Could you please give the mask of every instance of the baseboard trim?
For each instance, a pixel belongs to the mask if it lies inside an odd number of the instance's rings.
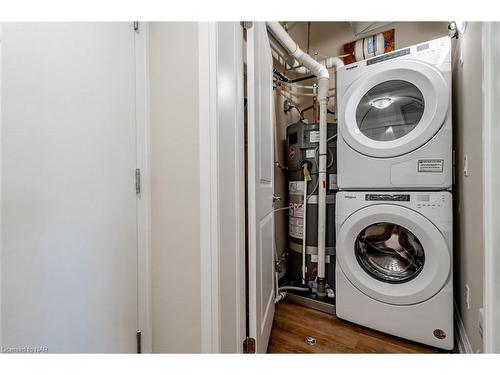
[[[456,334],[455,336],[457,344],[458,349],[461,354],[474,354],[468,337],[457,305],[458,304],[454,303],[454,311],[455,309],[454,318],[455,328]]]

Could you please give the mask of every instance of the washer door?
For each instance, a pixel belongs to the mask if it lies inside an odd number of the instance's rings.
[[[350,147],[363,154],[374,157],[382,158],[393,157],[405,154],[419,148],[435,135],[444,123],[448,111],[449,101],[449,90],[442,74],[433,66],[423,62],[412,60],[401,60],[385,62],[373,67],[353,83],[346,92],[341,100],[339,125],[341,134]]]
[[[443,235],[427,218],[410,209],[395,205],[381,204],[364,208],[351,215],[342,225],[339,231],[337,241],[337,261],[343,272],[353,285],[368,296],[382,302],[398,305],[407,305],[419,303],[430,298],[440,291],[448,279],[451,268],[451,255]]]

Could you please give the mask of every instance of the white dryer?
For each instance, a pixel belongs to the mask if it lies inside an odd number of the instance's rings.
[[[450,192],[361,192],[341,191],[336,196],[336,231],[337,237],[336,258],[336,314],[340,318],[393,335],[444,349],[452,349],[454,345],[453,318],[452,229],[452,197]]]
[[[443,190],[450,189],[452,184],[451,60],[451,42],[448,36],[341,67],[337,73],[338,121],[338,185],[340,189],[361,190]]]

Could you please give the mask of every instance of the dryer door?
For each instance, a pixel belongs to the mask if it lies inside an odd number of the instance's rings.
[[[445,121],[450,101],[450,90],[441,72],[431,65],[426,63],[414,60],[396,60],[382,63],[371,68],[352,84],[341,99],[339,111],[339,124],[341,135],[352,148],[365,155],[380,158],[393,157],[405,154],[418,148],[424,144],[436,134]]]
[[[351,215],[340,227],[337,240],[337,261],[345,275],[355,287],[368,296],[382,302],[398,305],[407,305],[419,303],[430,298],[440,291],[450,276],[451,266],[451,254],[443,235],[427,218],[412,210],[401,206],[386,204],[380,204],[364,208]]]

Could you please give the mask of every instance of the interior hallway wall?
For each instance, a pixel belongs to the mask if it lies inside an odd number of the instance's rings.
[[[198,89],[198,24],[182,22],[152,22],[150,28],[151,161],[152,258],[152,297],[153,351],[159,353],[195,353],[201,350],[200,262],[199,145]]]
[[[469,339],[474,352],[482,351],[482,339],[479,333],[479,310],[483,305],[483,260],[484,256],[483,239],[483,213],[482,204],[483,200],[482,125],[482,107],[483,103],[482,82],[482,23],[470,22],[467,26],[464,34],[458,39],[453,56],[453,89],[454,147],[456,151],[456,184],[454,192],[455,208],[455,237],[454,241],[455,259],[455,299]],[[470,292],[470,306],[468,309],[465,302],[465,288],[468,284]],[[463,169],[463,161],[466,154],[468,158],[468,177],[464,176]],[[462,55],[463,65],[459,62]]]

